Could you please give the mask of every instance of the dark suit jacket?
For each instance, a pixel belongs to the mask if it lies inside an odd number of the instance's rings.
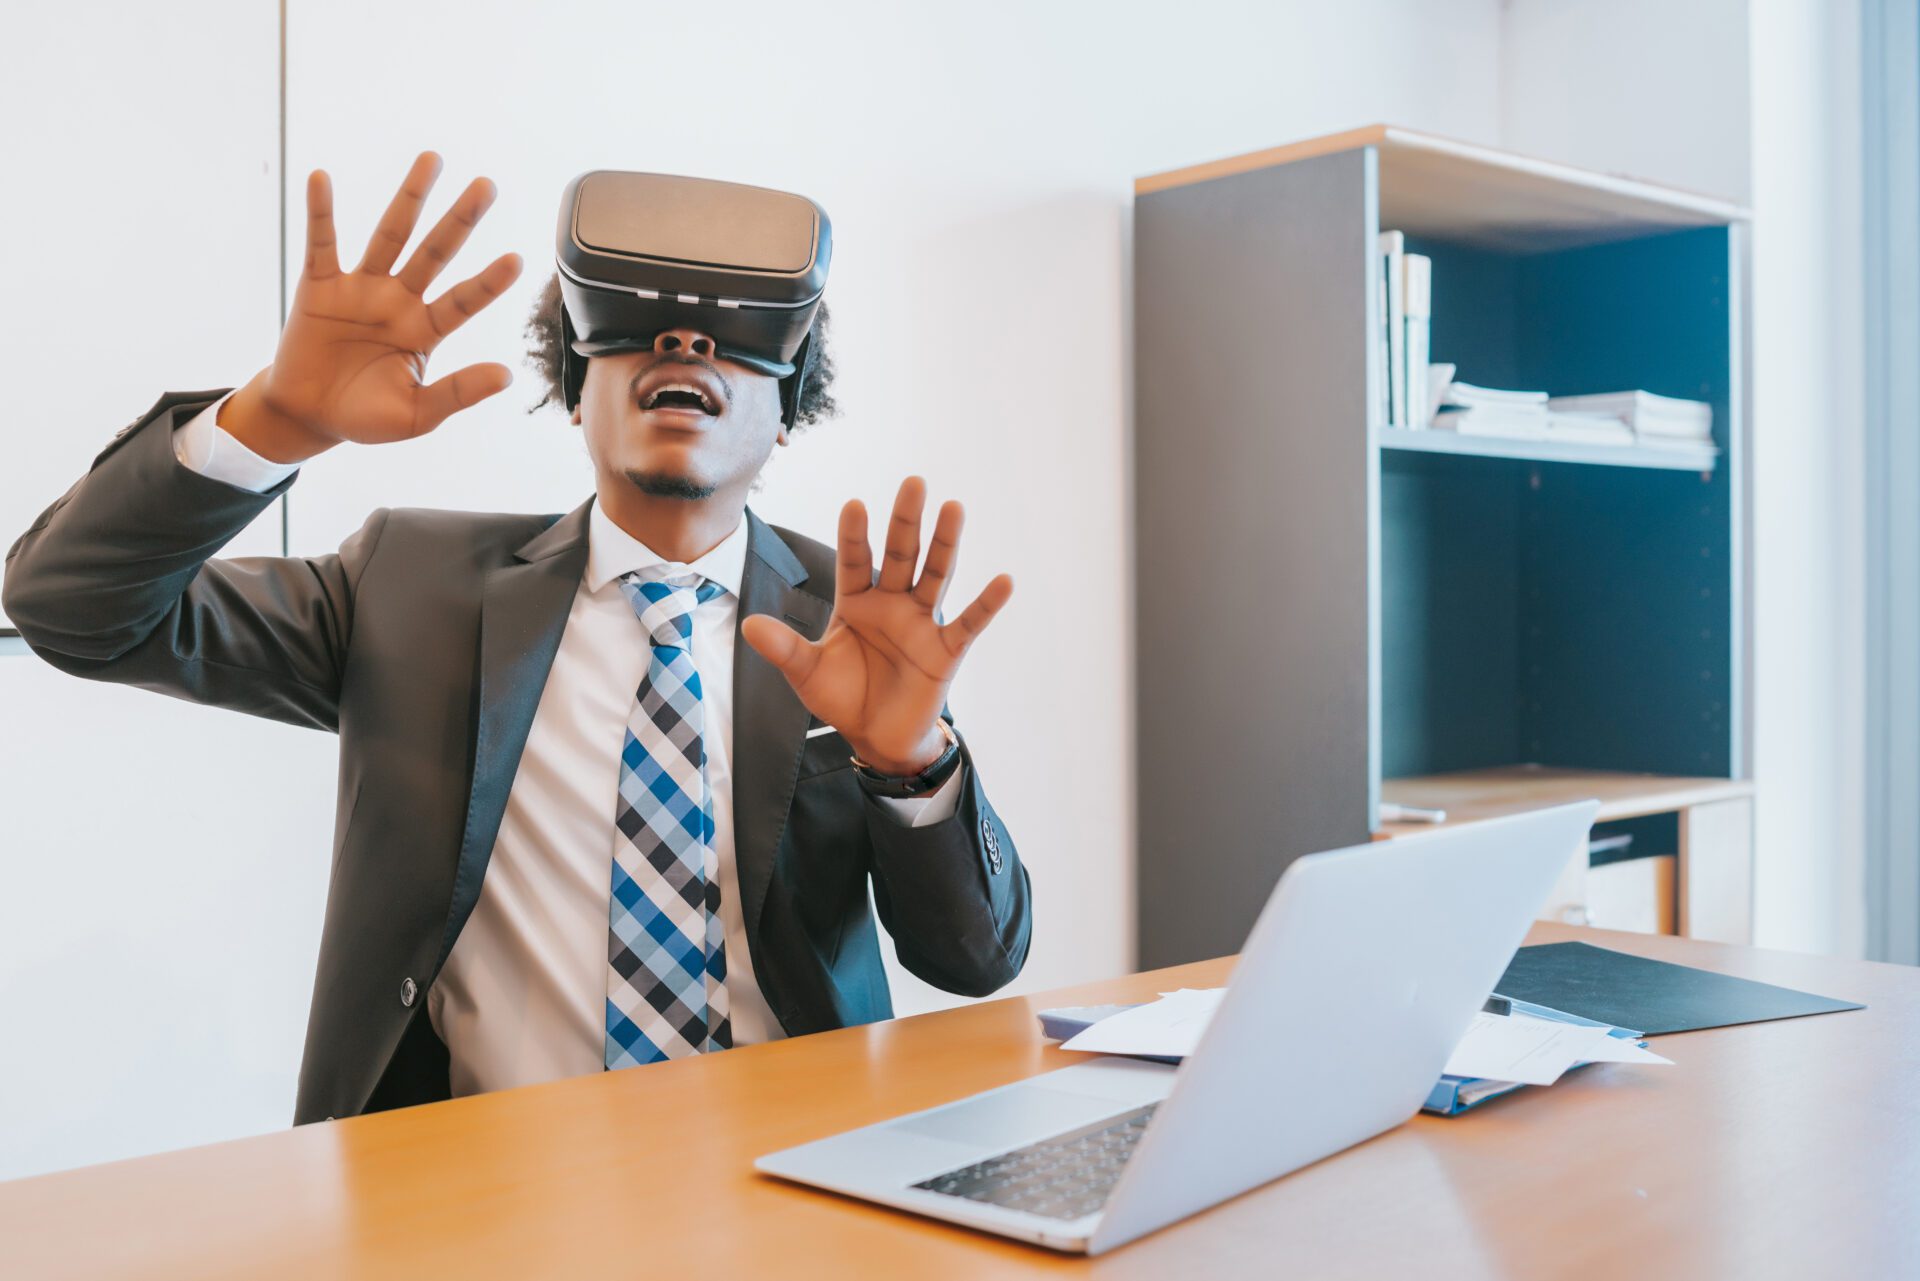
[[[475,905],[525,740],[588,555],[586,506],[559,517],[382,509],[332,556],[208,559],[293,482],[257,496],[199,475],[176,462],[170,435],[220,392],[171,394],[114,439],[78,484],[37,519],[8,555],[3,609],[34,651],[62,670],[338,733],[342,741],[331,880],[296,1108],[296,1123],[447,1097],[447,1052],[431,1029],[424,998]],[[797,1035],[891,1016],[867,884],[907,969],[947,991],[983,996],[1015,977],[1026,958],[1030,926],[1028,878],[969,758],[957,815],[921,829],[903,826],[861,788],[838,733],[806,738],[812,719],[780,674],[742,641],[736,644],[734,795],[737,869],[754,971],[783,1029]],[[740,616],[766,612],[817,638],[831,613],[833,550],[768,526],[752,514]]]

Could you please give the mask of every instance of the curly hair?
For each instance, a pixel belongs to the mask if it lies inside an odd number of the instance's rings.
[[[564,404],[562,369],[563,332],[560,322],[561,293],[557,273],[541,289],[525,325],[524,334],[528,342],[527,357],[544,382],[545,393],[530,409],[529,413],[550,404]],[[829,310],[823,300],[815,316],[806,362],[805,379],[796,413],[795,429],[810,426],[839,412],[830,388],[836,371],[828,343]]]

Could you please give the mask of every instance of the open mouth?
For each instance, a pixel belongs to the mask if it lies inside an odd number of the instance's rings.
[[[719,410],[707,393],[689,384],[681,383],[668,383],[650,392],[641,400],[641,407],[646,410],[663,409],[677,409],[696,410],[711,416],[717,415]]]
[[[659,385],[642,391],[639,400],[640,409],[690,409],[711,417],[720,416],[720,404],[712,392],[688,382],[666,382],[662,381]]]

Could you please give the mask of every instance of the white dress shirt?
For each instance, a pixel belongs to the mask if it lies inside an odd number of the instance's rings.
[[[613,523],[595,503],[589,515],[589,555],[518,766],[477,904],[428,995],[427,1012],[450,1053],[452,1094],[458,1096],[590,1073],[603,1069],[610,895],[620,754],[627,720],[650,661],[648,639],[618,582],[621,575],[667,561]],[[744,518],[722,543],[686,567],[725,589],[695,610],[691,652],[702,683],[708,773],[728,965],[726,982],[734,1042],[740,1046],[783,1036],[756,979],[741,908],[735,859],[732,793],[734,643],[749,531]],[[298,469],[261,458],[216,425],[221,401],[175,432],[175,453],[183,464],[214,479],[262,493]],[[958,772],[928,797],[883,801],[896,820],[915,827],[942,821],[958,810]]]

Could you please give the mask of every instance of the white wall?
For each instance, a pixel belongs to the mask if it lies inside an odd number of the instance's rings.
[[[1014,605],[970,659],[953,700],[1036,881],[1036,945],[1021,990],[1113,974],[1130,966],[1131,873],[1125,492],[1127,212],[1134,175],[1381,119],[1487,142],[1498,130],[1498,0],[1186,5],[1110,4],[738,4],[719,10],[633,3],[385,5],[290,3],[288,168],[324,164],[335,173],[343,237],[357,242],[417,147],[445,153],[448,193],[480,170],[499,180],[503,199],[471,252],[476,265],[505,247],[545,261],[561,183],[588,166],[652,167],[791,186],[821,199],[836,220],[834,299],[844,418],[802,437],[772,471],[757,508],[779,522],[824,532],[844,496],[880,502],[910,469],[972,508],[959,592],[1008,567],[1020,579]],[[7,892],[0,899],[0,1178],[274,1128],[289,1117],[329,846],[332,740],[65,680],[28,659],[0,656],[0,776]],[[145,257],[113,272],[137,340],[84,348],[46,335],[88,332],[89,302],[32,273],[45,242],[9,215],[4,278],[43,282],[4,314],[16,422],[102,440],[166,388],[240,381],[269,356],[277,258],[272,7],[227,0],[186,13],[98,1],[9,19],[7,118],[59,118],[59,142],[6,169],[17,188],[45,196],[115,179],[123,228]],[[526,417],[526,380],[501,404],[454,422],[427,442],[325,457],[293,490],[295,550],[327,549],[379,504],[564,510],[590,488],[574,432],[556,416]],[[448,346],[445,365],[515,353],[533,279]],[[935,997],[906,987],[902,1008],[925,1008]]]
[[[1864,400],[1859,6],[1856,0],[1752,0],[1751,39],[1755,326],[1754,330],[1756,731],[1756,937],[1766,945],[1858,956],[1864,949]]]
[[[0,1178],[284,1126],[308,1001],[326,872],[334,755],[328,736],[223,715],[137,691],[77,682],[22,654],[0,654]],[[69,486],[111,434],[146,410],[162,390],[214,386],[270,356],[278,317],[277,27],[272,6],[235,0],[185,7],[90,2],[9,10],[0,73],[0,167],[9,191],[0,243],[0,348],[6,362],[8,436],[0,469],[0,544],[9,545],[34,515]],[[240,551],[278,549],[277,512],[236,541]]]
[[[1748,0],[1505,0],[1502,30],[1500,127],[1502,144],[1514,150],[1605,172],[1617,173],[1745,203],[1751,190],[1748,102]]]

